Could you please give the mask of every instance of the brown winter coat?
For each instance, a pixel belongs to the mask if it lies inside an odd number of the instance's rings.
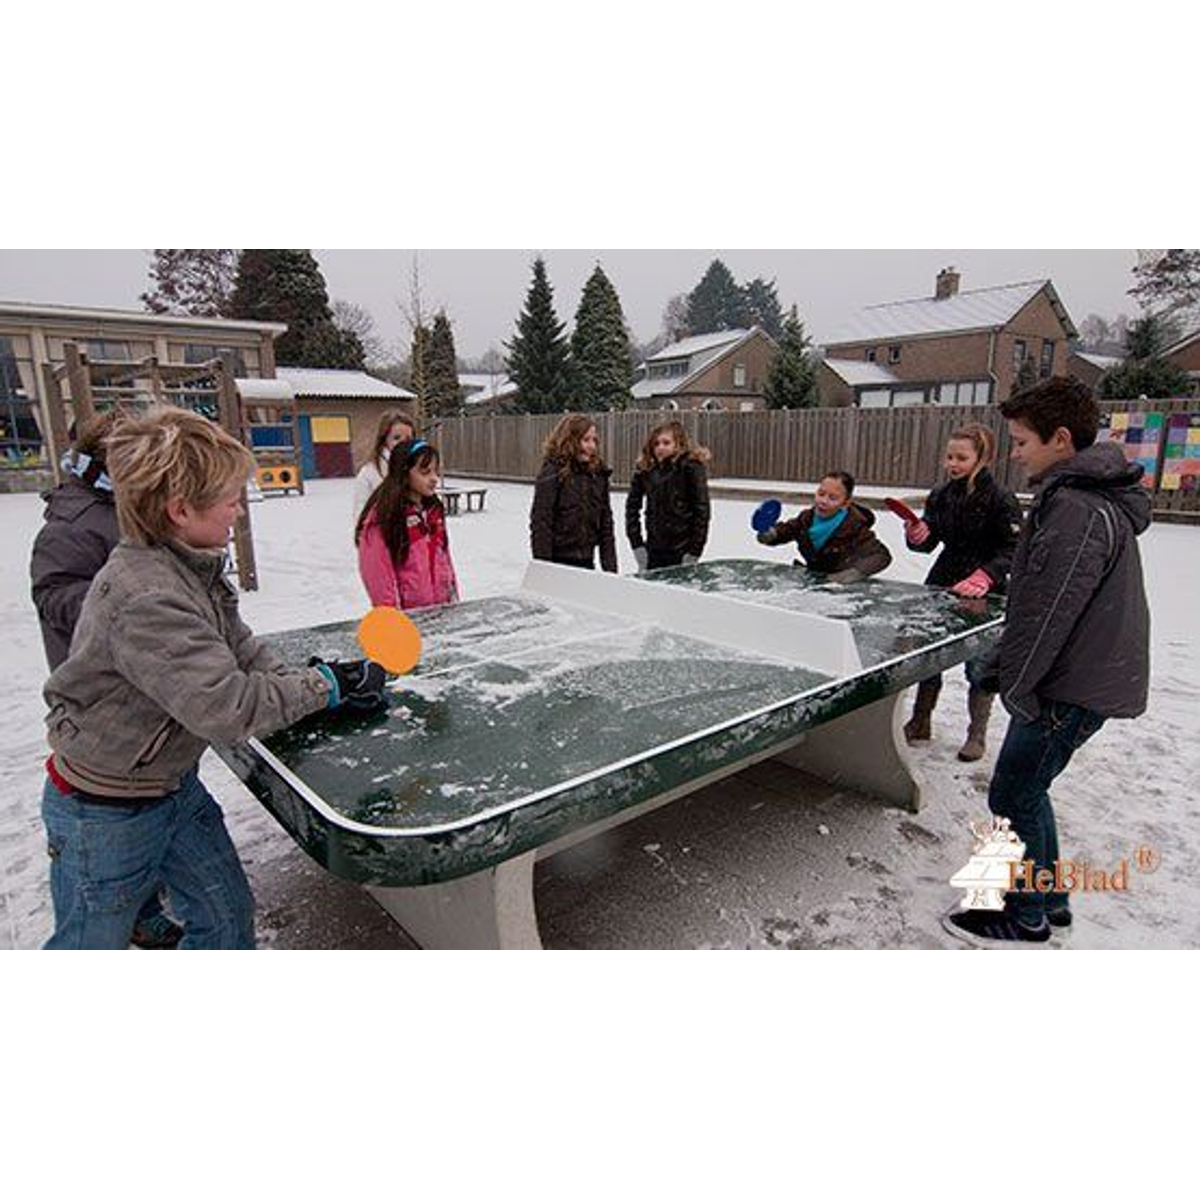
[[[891,553],[873,532],[875,514],[861,505],[850,503],[845,519],[818,551],[809,534],[816,512],[815,508],[805,509],[797,518],[776,525],[759,536],[759,541],[770,546],[795,541],[806,566],[815,573],[829,577],[832,582],[852,582],[883,571],[891,564]]]
[[[223,555],[173,544],[149,547],[122,541],[96,577],[84,601],[69,658],[52,673],[46,685],[48,739],[60,774],[77,790],[99,796],[154,800],[175,790],[209,743],[231,743],[273,732],[326,707],[331,684],[318,668],[285,669],[239,618],[236,592],[223,576]]]

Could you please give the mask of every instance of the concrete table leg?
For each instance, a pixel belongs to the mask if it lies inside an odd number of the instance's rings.
[[[529,852],[486,870],[440,884],[407,888],[366,887],[371,895],[421,947],[444,949],[542,949],[533,897],[533,869],[535,853]]]
[[[904,693],[897,693],[883,698],[837,719],[807,731],[795,746],[776,756],[776,760],[804,771],[836,786],[851,789],[913,812],[919,811],[922,801],[920,784],[912,769],[913,763],[903,736],[901,703]]]

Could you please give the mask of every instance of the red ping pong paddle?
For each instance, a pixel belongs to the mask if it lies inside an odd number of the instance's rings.
[[[917,522],[919,519],[916,513],[910,508],[902,502],[894,498],[888,497],[884,502],[887,508],[896,515],[906,522]]]

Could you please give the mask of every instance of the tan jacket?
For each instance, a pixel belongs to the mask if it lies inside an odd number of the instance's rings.
[[[101,796],[151,799],[174,791],[209,743],[231,743],[277,731],[327,706],[330,684],[317,668],[284,668],[239,618],[236,593],[222,573],[222,555],[176,544],[148,547],[121,541],[95,579],[84,602],[68,659],[52,673],[46,685],[48,738],[61,776],[81,791]]]

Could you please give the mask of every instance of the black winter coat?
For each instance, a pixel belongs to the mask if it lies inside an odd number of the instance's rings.
[[[89,586],[119,541],[120,533],[112,492],[97,490],[77,478],[71,478],[42,496],[46,503],[44,524],[35,539],[30,566],[33,599],[37,610],[48,664],[52,671],[67,659],[71,640]]]
[[[1002,592],[1005,587],[1022,521],[1020,506],[1012,493],[998,484],[986,468],[978,472],[973,489],[968,493],[966,479],[951,480],[934,488],[927,498],[923,518],[930,530],[930,537],[920,546],[909,543],[909,549],[921,553],[931,553],[940,545],[944,548],[926,577],[926,584],[949,587],[968,577],[982,567],[993,581],[993,591]]]
[[[846,517],[820,550],[815,547],[809,532],[816,514],[815,508],[805,509],[796,519],[778,524],[757,537],[762,544],[775,545],[794,540],[807,567],[815,573],[828,576],[834,582],[851,582],[883,571],[892,561],[890,552],[874,533],[875,514],[865,507],[851,502]]]
[[[1041,715],[1043,702],[1056,701],[1080,706],[1106,717],[1136,717],[1146,710],[1149,678],[1149,614],[1136,538],[1150,525],[1150,497],[1141,482],[1142,466],[1127,463],[1119,446],[1106,442],[1089,447],[1043,474],[1014,554],[1004,632],[1000,646],[1000,696],[1005,707],[1018,721],[1031,722]]]
[[[614,573],[618,571],[609,483],[611,471],[608,467],[592,469],[577,461],[571,463],[565,475],[560,474],[561,461],[547,458],[537,478],[530,518],[532,558],[551,561],[593,562],[595,551],[599,548],[602,569]]]
[[[651,554],[673,556],[690,555],[700,558],[707,540],[710,521],[710,508],[705,465],[691,456],[678,456],[655,464],[649,470],[635,469],[626,503],[626,532],[631,547],[635,549],[646,543]],[[643,500],[646,507],[646,535],[643,541],[641,515]]]

